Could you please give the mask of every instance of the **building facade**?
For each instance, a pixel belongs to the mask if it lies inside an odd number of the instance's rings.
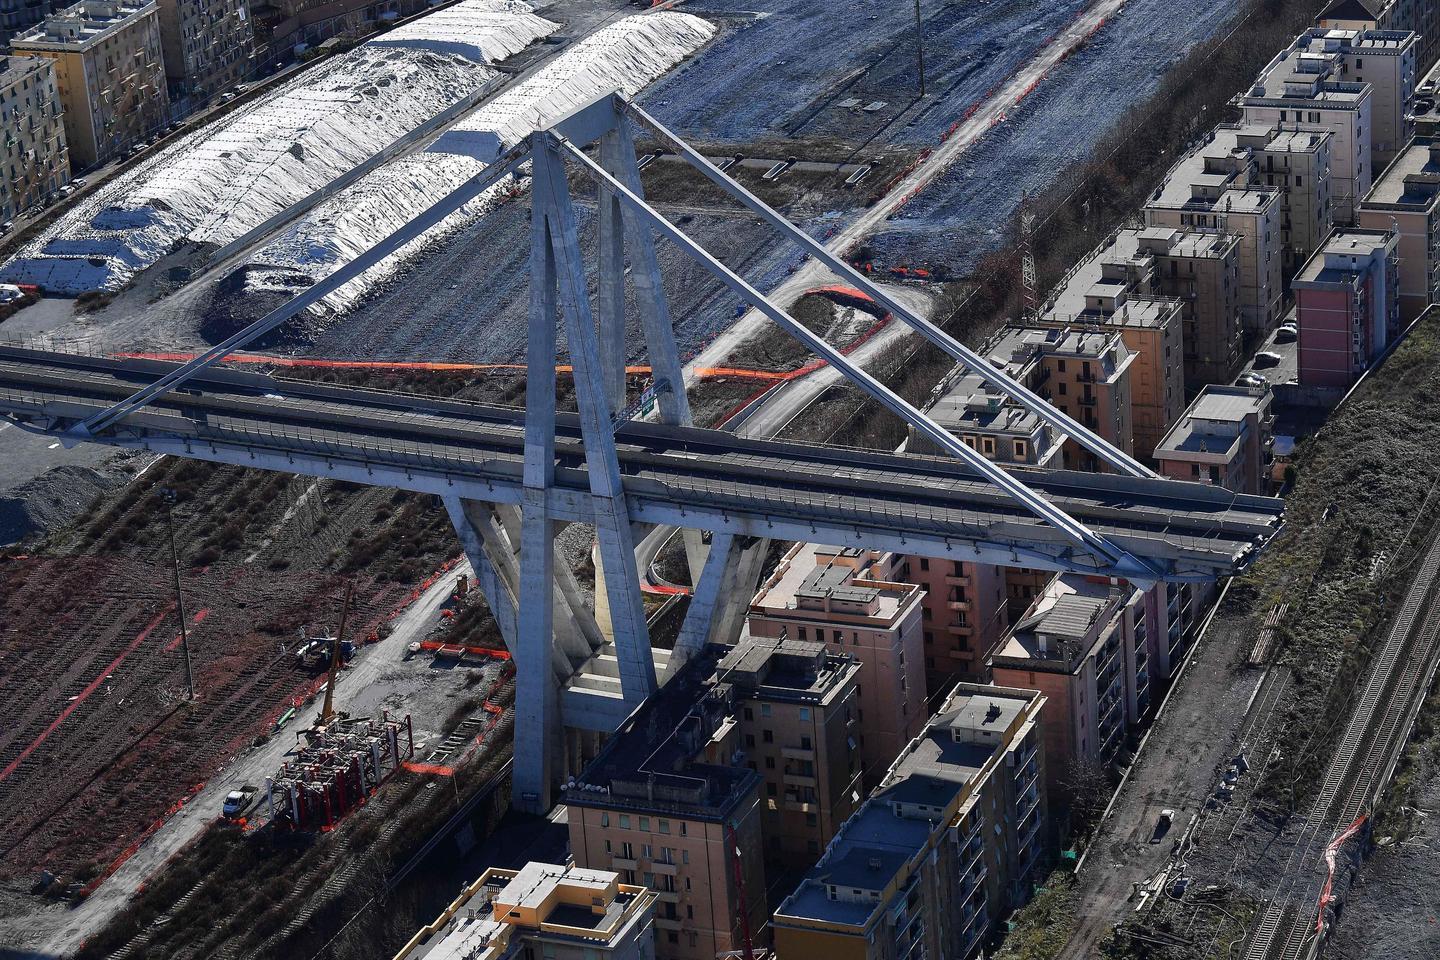
[[[1433,303],[1440,302],[1440,204],[1440,138],[1418,137],[1387,169],[1360,206],[1359,226],[1366,231],[1398,231],[1399,281],[1399,310],[1402,321],[1412,321]]]
[[[1117,245],[1118,237],[1111,237],[1072,269],[1056,287],[1040,314],[1042,326],[1090,325],[1098,329],[1118,332],[1125,347],[1134,357],[1129,374],[1133,448],[1136,455],[1146,460],[1184,407],[1183,303],[1178,299],[1156,296],[1155,260],[1129,244]]]
[[[1238,151],[1212,141],[1181,159],[1170,171],[1142,210],[1146,225],[1188,231],[1205,231],[1233,234],[1239,239],[1239,290],[1244,336],[1250,343],[1262,339],[1278,324],[1283,297],[1282,271],[1284,259],[1282,239],[1283,201],[1280,189],[1256,184],[1254,160],[1248,151]]]
[[[905,558],[895,574],[899,580],[917,585],[922,591],[922,633],[927,693],[935,698],[959,680],[986,682],[988,678],[987,658],[1007,627],[1004,568],[986,564],[930,558],[912,555]]]
[[[193,109],[238,83],[249,78],[254,68],[254,40],[248,0],[157,0],[164,62],[172,99]]]
[[[863,793],[859,744],[859,710],[856,689],[861,665],[852,655],[831,653],[822,642],[746,637],[719,663],[718,682],[733,686],[741,741],[749,766],[763,777],[762,828],[767,855],[783,863],[813,862],[857,806]]]
[[[1420,46],[1418,58],[1422,67],[1435,64],[1440,57],[1440,4],[1433,0],[1334,0],[1317,16],[1317,24],[1325,29],[1405,31],[1418,34]]]
[[[866,788],[877,783],[897,753],[922,728],[926,718],[921,590],[896,578],[897,557],[872,551],[799,543],[788,553],[772,576],[766,580],[751,602],[747,623],[751,636],[821,642],[833,653],[852,655],[861,662],[857,680],[858,738]]]
[[[991,671],[995,684],[1041,691],[1048,703],[1044,731],[1052,797],[1062,795],[1083,766],[1114,763],[1130,731],[1149,710],[1152,684],[1150,661],[1152,646],[1144,593],[1122,582],[1095,581],[1075,574],[1056,575],[1026,612],[991,658]]]
[[[1366,54],[1354,52],[1361,36],[1354,31],[1320,30],[1303,33],[1268,64],[1250,90],[1235,98],[1245,122],[1290,130],[1321,131],[1331,133],[1332,193],[1335,223],[1353,224],[1358,202],[1369,190],[1377,169],[1375,153],[1390,157],[1399,149],[1408,130],[1403,119],[1415,84],[1416,52],[1412,38],[1379,40],[1383,47],[1370,55],[1370,80],[1354,79],[1356,71],[1365,76]],[[1379,69],[1381,59],[1395,70]],[[1354,70],[1354,58],[1360,58],[1360,70]],[[1397,85],[1380,89],[1391,80]]]
[[[70,162],[55,71],[51,60],[39,57],[9,56],[0,61],[0,125],[4,131],[3,144],[0,148],[0,172],[4,177],[5,187],[0,219],[8,221],[34,205],[42,203],[70,181]]]
[[[1027,901],[1039,876],[1047,816],[1044,744],[1039,730],[1044,698],[1032,691],[964,684],[960,685],[893,766],[883,783],[831,843],[822,860],[783,902],[772,920],[777,956],[790,960],[917,960],[924,957],[969,960],[980,955],[984,941],[1010,911]]]
[[[1296,299],[1299,334],[1299,382],[1304,386],[1344,390],[1354,383],[1400,333],[1399,280],[1399,235],[1397,230],[1369,231],[1354,229],[1335,233],[1324,247],[1312,257],[1292,283]]]
[[[1154,292],[1183,303],[1181,339],[1186,396],[1191,395],[1207,383],[1232,381],[1243,364],[1243,318],[1240,294],[1240,238],[1234,234],[1150,226],[1140,230],[1123,230],[1117,233],[1115,244],[1120,251],[1133,248],[1136,256],[1150,257],[1154,262]]]
[[[656,954],[653,920],[656,895],[643,887],[621,883],[616,872],[532,862],[518,870],[490,869],[461,893],[434,922],[423,927],[396,955],[394,960],[508,960],[519,957],[543,957],[547,960],[653,960]]]
[[[623,882],[643,885],[655,892],[656,956],[662,960],[707,960],[744,947],[744,916],[761,943],[767,909],[762,833],[761,776],[747,764],[737,719],[733,688],[714,682],[714,672],[723,651],[710,647],[690,659],[663,688],[630,717],[577,779],[566,787],[562,801],[567,807],[571,856],[577,867],[618,872]]]
[[[14,52],[49,58],[54,64],[72,167],[79,171],[108,161],[130,146],[162,129],[171,119],[161,47],[158,7],[155,2],[129,4],[107,0],[84,0],[45,19],[39,26],[11,41]]]
[[[1157,451],[1160,473],[1173,479],[1209,483],[1243,494],[1263,495],[1269,491],[1269,464],[1274,416],[1271,412],[1272,395],[1268,389],[1216,385],[1205,388],[1187,410]]]
[[[991,361],[1058,408],[1128,454],[1134,450],[1130,371],[1134,356],[1116,330],[1081,327],[1010,326],[1003,329],[981,349]],[[1097,470],[1100,465],[1092,454],[1015,404],[975,374],[957,366],[933,391],[926,408],[932,419],[987,458],[999,462]],[[914,453],[940,452],[926,437],[912,431],[907,446]]]

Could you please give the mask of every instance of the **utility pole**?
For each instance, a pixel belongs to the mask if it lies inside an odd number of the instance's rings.
[[[187,692],[186,699],[191,701],[195,700],[195,694],[192,662],[189,648],[185,609],[184,605],[173,525],[173,506],[177,499],[176,492],[170,488],[161,488],[159,494],[166,507],[167,526],[172,558],[172,566],[176,603],[179,619],[180,635],[185,664]]]
[[[925,71],[923,49],[923,38],[920,0],[914,1],[915,18],[916,46],[919,84],[919,98],[924,98],[926,94]]]

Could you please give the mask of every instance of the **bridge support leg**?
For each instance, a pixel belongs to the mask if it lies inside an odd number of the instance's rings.
[[[634,539],[614,442],[613,408],[606,387],[601,350],[591,312],[573,207],[566,182],[564,164],[553,136],[538,137],[533,152],[533,183],[544,195],[535,195],[535,210],[542,210],[564,318],[589,472],[591,497],[605,589],[615,641],[622,690],[627,703],[637,704],[653,693],[657,685],[634,552]],[[553,323],[549,350],[529,352],[554,357]],[[535,390],[532,381],[527,386],[527,395]]]
[[[676,639],[666,673],[667,679],[680,669],[684,662],[695,655],[709,642],[734,643],[738,638],[740,625],[754,591],[755,580],[771,541],[740,538],[726,532],[717,532],[713,536],[701,574],[696,581],[687,613]]]

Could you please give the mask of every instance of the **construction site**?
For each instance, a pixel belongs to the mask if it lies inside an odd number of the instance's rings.
[[[1416,117],[1440,76],[1419,5],[1281,0],[1088,0],[894,4],[456,0],[332,47],[104,178],[0,249],[0,281],[36,291],[0,322],[0,689],[11,706],[0,742],[0,955],[55,958],[710,958],[950,957],[1306,960],[1432,957],[1440,867],[1428,811],[1436,791],[1436,581],[1440,571],[1440,289],[1427,279],[1435,160]],[[1374,207],[1308,207],[1299,169],[1331,197],[1362,141]],[[1270,120],[1266,83],[1331,114]],[[1343,96],[1365,102],[1369,137],[1333,106]]]

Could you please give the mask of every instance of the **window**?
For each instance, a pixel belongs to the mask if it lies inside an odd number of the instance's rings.
[[[765,766],[767,770],[771,770],[775,769],[775,761],[773,757],[767,756],[765,759]]]
[[[623,829],[629,829],[631,825],[629,816],[621,814],[619,818],[619,826]]]
[[[767,718],[771,717],[771,705],[768,703],[761,703],[761,716]]]
[[[801,741],[801,749],[808,750],[812,749],[812,742],[810,737],[806,736],[802,736]]]
[[[811,721],[811,710],[807,707],[800,707],[798,713],[800,721]]]
[[[744,739],[746,747],[751,748],[755,747],[755,739],[753,734],[746,734]]]
[[[688,849],[682,849],[681,854],[682,859],[681,860],[682,864],[689,865],[689,854]],[[687,890],[689,889],[687,880]]]
[[[649,844],[644,844],[642,847],[642,855],[644,859],[653,860],[653,847]]]
[[[803,641],[807,639],[806,634],[806,628],[802,626],[798,628],[798,638]]]
[[[670,832],[670,824],[668,820],[662,819],[658,821],[659,833],[668,835]]]
[[[928,558],[923,558],[923,556],[920,560],[920,568],[921,572],[929,570],[929,562]]]
[[[648,817],[639,817],[639,828],[641,831],[648,832],[650,831],[650,822]]]
[[[610,818],[608,813],[602,813],[600,821],[602,827],[610,827]]]
[[[1024,459],[1028,457],[1028,444],[1026,440],[1020,439],[1013,440],[1013,454],[1016,459]]]
[[[769,744],[774,742],[773,737],[773,732],[768,729],[762,730],[762,736],[763,742]]]
[[[773,783],[767,783],[766,787],[768,796],[773,798],[777,796],[777,786]]]

